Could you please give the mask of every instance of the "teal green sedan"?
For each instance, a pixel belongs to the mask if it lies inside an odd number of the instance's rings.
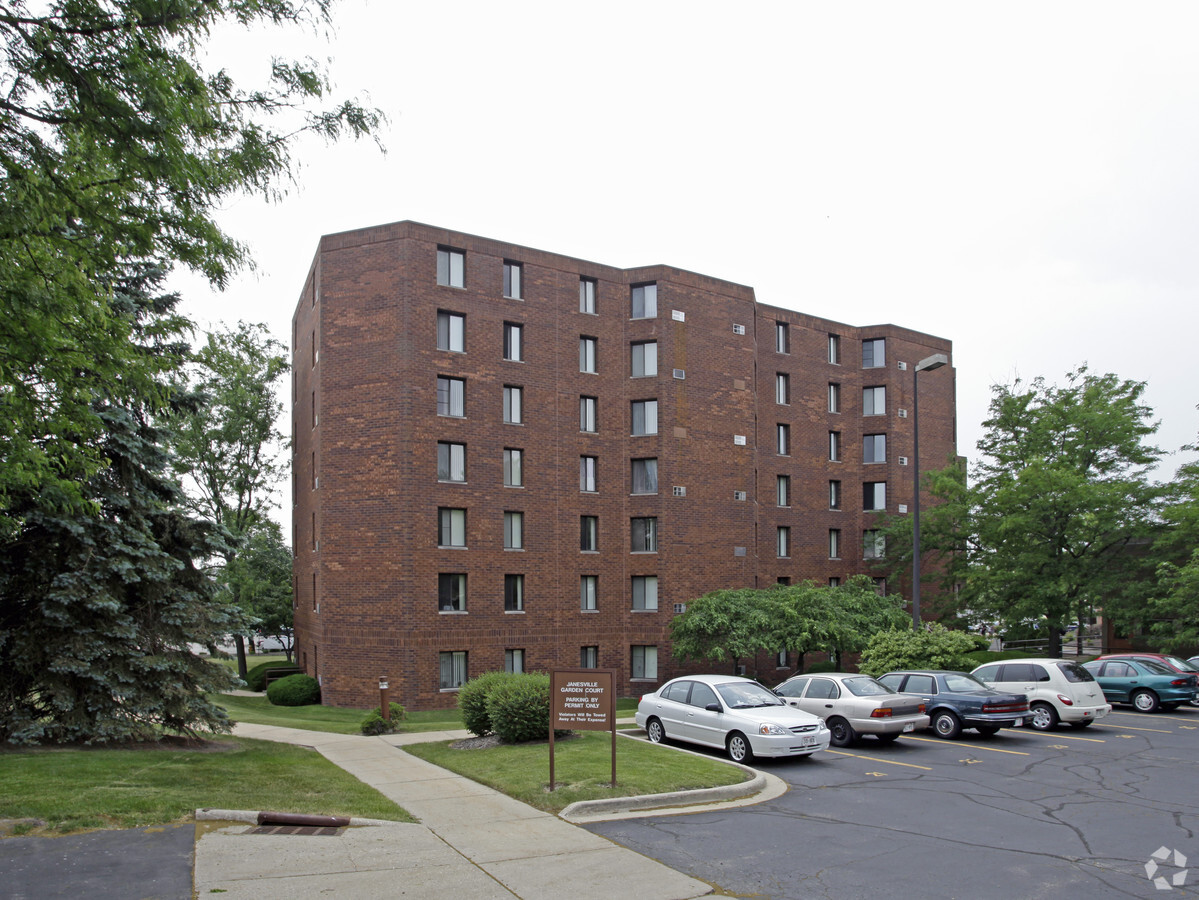
[[[1195,674],[1174,672],[1162,665],[1148,660],[1116,659],[1103,660],[1099,659],[1082,665],[1095,679],[1107,700],[1113,703],[1129,703],[1141,712],[1152,713],[1160,709],[1171,710],[1183,703],[1189,703],[1197,697],[1197,679]]]

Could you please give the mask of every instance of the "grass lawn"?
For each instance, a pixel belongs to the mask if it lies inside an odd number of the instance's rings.
[[[451,750],[449,741],[409,745],[403,749],[421,758],[496,789],[516,799],[543,810],[556,813],[575,801],[648,794],[740,783],[752,776],[726,763],[635,740],[616,739],[617,788],[611,788],[611,736],[605,732],[583,732],[555,743],[555,779],[558,787],[552,794],[548,792],[549,742],[499,746],[485,749]]]
[[[171,746],[143,749],[41,749],[0,751],[0,818],[34,818],[46,821],[46,830],[61,833],[91,829],[140,827],[185,822],[201,807],[359,816],[413,822],[404,809],[311,750],[285,744],[221,737],[199,748]],[[37,833],[26,828],[16,833]]]
[[[245,696],[221,694],[209,696],[213,701],[225,708],[233,721],[347,734],[359,734],[361,723],[368,710],[315,705],[296,707],[273,706],[265,696]],[[400,732],[418,732],[463,729],[460,712],[456,709],[410,712],[401,724]]]

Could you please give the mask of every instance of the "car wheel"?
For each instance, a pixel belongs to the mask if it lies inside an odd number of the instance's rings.
[[[1160,707],[1160,702],[1158,697],[1154,692],[1147,690],[1138,690],[1132,695],[1131,700],[1133,706],[1139,711],[1145,713],[1152,713],[1157,711]]]
[[[857,734],[851,725],[846,720],[839,717],[832,717],[826,723],[831,735],[831,742],[834,746],[843,747],[852,745],[857,739]]]
[[[655,743],[663,743],[666,738],[663,726],[659,719],[655,718],[649,718],[646,724],[646,730],[649,741]]]
[[[1001,730],[1001,726],[989,725],[981,725],[976,728],[982,734],[988,736],[992,736],[996,734]]]
[[[1092,725],[1094,721],[1093,719],[1083,720],[1085,721],[1074,722],[1070,723],[1071,727],[1078,729],[1082,729],[1088,727]]]
[[[1041,702],[1031,704],[1030,710],[1032,714],[1028,724],[1037,731],[1051,731],[1057,726],[1059,719],[1057,713],[1051,705]]]
[[[727,749],[729,757],[735,762],[742,763],[748,763],[752,761],[753,757],[753,752],[748,740],[742,733],[734,731],[728,736],[727,743]]]
[[[961,734],[961,721],[952,711],[944,710],[935,712],[932,723],[933,727],[938,736],[947,739],[955,739]]]
[[[879,734],[875,736],[880,744],[890,744],[895,742],[899,738],[900,734],[898,733],[889,733],[885,734]]]
[[[1199,696],[1197,698],[1187,702],[1191,707],[1199,707]]]

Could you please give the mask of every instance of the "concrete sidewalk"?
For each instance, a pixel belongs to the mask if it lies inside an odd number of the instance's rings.
[[[420,823],[344,829],[338,836],[251,834],[246,825],[226,826],[198,837],[195,854],[195,892],[199,898],[219,891],[228,899],[278,897],[301,900],[338,893],[357,898],[442,898],[453,895],[475,898],[505,898],[595,900],[634,895],[645,900],[680,900],[712,894],[712,887],[576,826],[397,749],[407,743],[467,737],[467,731],[365,737],[239,723],[233,732],[238,736],[308,746],[408,810]]]

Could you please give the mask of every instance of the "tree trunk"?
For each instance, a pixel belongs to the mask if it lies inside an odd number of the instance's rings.
[[[238,634],[234,636],[239,677],[244,681],[247,679],[247,669],[245,645],[244,639],[242,635]]]

